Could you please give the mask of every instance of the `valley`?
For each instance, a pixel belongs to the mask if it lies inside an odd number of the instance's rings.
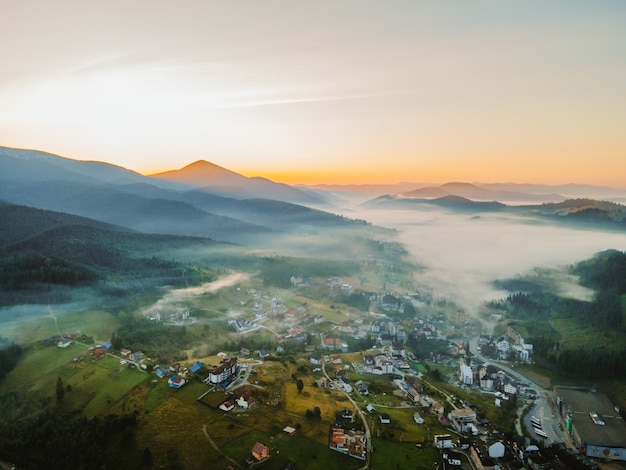
[[[430,468],[453,453],[467,469],[498,442],[508,449],[497,460],[513,468],[523,461],[566,459],[599,447],[561,429],[571,417],[566,407],[558,410],[556,386],[598,391],[598,396],[626,410],[622,336],[625,324],[626,266],[620,204],[579,199],[558,205],[500,207],[499,212],[459,199],[440,207],[430,202],[410,201],[397,207],[386,203],[343,205],[353,197],[328,194],[322,199],[335,209],[328,211],[287,202],[262,198],[234,199],[219,190],[177,187],[121,172],[134,181],[130,188],[105,179],[87,184],[82,180],[99,174],[65,161],[56,170],[65,178],[82,173],[71,182],[49,179],[44,184],[29,182],[13,161],[11,184],[2,184],[0,245],[1,331],[0,433],[6,437],[0,448],[0,460],[35,469],[53,458],[56,466],[135,468],[379,468],[393,462],[397,467]],[[530,416],[537,414],[546,422],[545,438],[533,431]],[[563,210],[583,213],[584,223],[562,223]],[[574,468],[595,468],[608,462],[598,458],[576,461]],[[513,452],[520,447],[539,446],[540,453]],[[58,453],[64,441],[76,442],[68,452]],[[55,157],[27,154],[53,165]],[[608,444],[619,454],[620,439]],[[563,394],[574,404],[577,396]]]

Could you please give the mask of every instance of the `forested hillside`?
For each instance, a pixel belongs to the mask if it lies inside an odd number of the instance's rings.
[[[68,300],[67,295],[58,295],[56,288],[83,286],[99,286],[99,280],[114,284],[118,281],[129,281],[139,278],[144,284],[161,285],[192,285],[212,279],[212,274],[207,270],[185,264],[167,257],[168,250],[180,248],[207,247],[215,244],[212,240],[190,237],[142,234],[91,220],[60,213],[29,208],[21,206],[3,205],[0,209],[7,218],[0,239],[0,305],[9,305],[23,303],[47,303]],[[116,295],[124,295],[120,289]]]
[[[595,290],[594,299],[589,302],[557,295],[540,283],[527,279],[499,281],[495,284],[514,293],[500,301],[492,302],[491,306],[504,310],[517,328],[524,332],[528,342],[534,343],[535,360],[544,362],[574,377],[589,379],[604,377],[617,377],[626,378],[626,347],[623,342],[623,335],[626,331],[626,253],[613,250],[600,253],[588,260],[579,263],[572,267],[572,274],[578,275],[581,284]],[[577,334],[576,338],[569,337],[573,332]]]

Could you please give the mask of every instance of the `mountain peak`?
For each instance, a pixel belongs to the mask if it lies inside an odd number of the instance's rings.
[[[226,169],[220,166],[205,160],[201,159],[194,162],[180,169],[179,171],[191,169],[198,170],[198,169],[217,168],[224,170],[226,170]]]
[[[172,170],[160,173],[149,175],[154,178],[172,181],[179,183],[202,186],[213,185],[233,185],[239,183],[249,178],[205,160],[198,160],[178,170]]]

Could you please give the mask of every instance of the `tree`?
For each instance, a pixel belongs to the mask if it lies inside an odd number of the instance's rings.
[[[317,406],[315,406],[313,412],[314,416],[317,420],[321,420],[321,411],[319,407]]]
[[[143,457],[143,463],[145,467],[151,468],[153,463],[153,458],[151,450],[147,447],[144,448]]]
[[[124,344],[122,338],[118,336],[117,336],[115,332],[113,332],[111,338],[111,343],[113,350],[117,351],[122,349]]]
[[[298,393],[301,393],[303,389],[304,385],[302,379],[298,379],[297,381],[297,385]]]
[[[56,385],[56,396],[57,404],[61,404],[64,400],[65,394],[65,389],[61,377],[58,377]]]

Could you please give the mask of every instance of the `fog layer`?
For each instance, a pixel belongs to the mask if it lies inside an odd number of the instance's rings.
[[[504,297],[507,293],[495,290],[491,283],[495,279],[508,278],[527,273],[535,268],[564,268],[578,261],[589,258],[598,252],[608,249],[626,250],[626,233],[586,230],[554,225],[541,221],[504,215],[477,215],[457,214],[441,211],[380,211],[359,209],[358,216],[378,224],[398,230],[398,240],[405,245],[414,261],[426,267],[423,273],[416,277],[417,288],[430,290],[435,297],[445,297],[458,302],[472,314],[485,300]],[[564,273],[557,281],[562,295],[589,300],[591,296],[589,290],[577,285],[576,278]]]

